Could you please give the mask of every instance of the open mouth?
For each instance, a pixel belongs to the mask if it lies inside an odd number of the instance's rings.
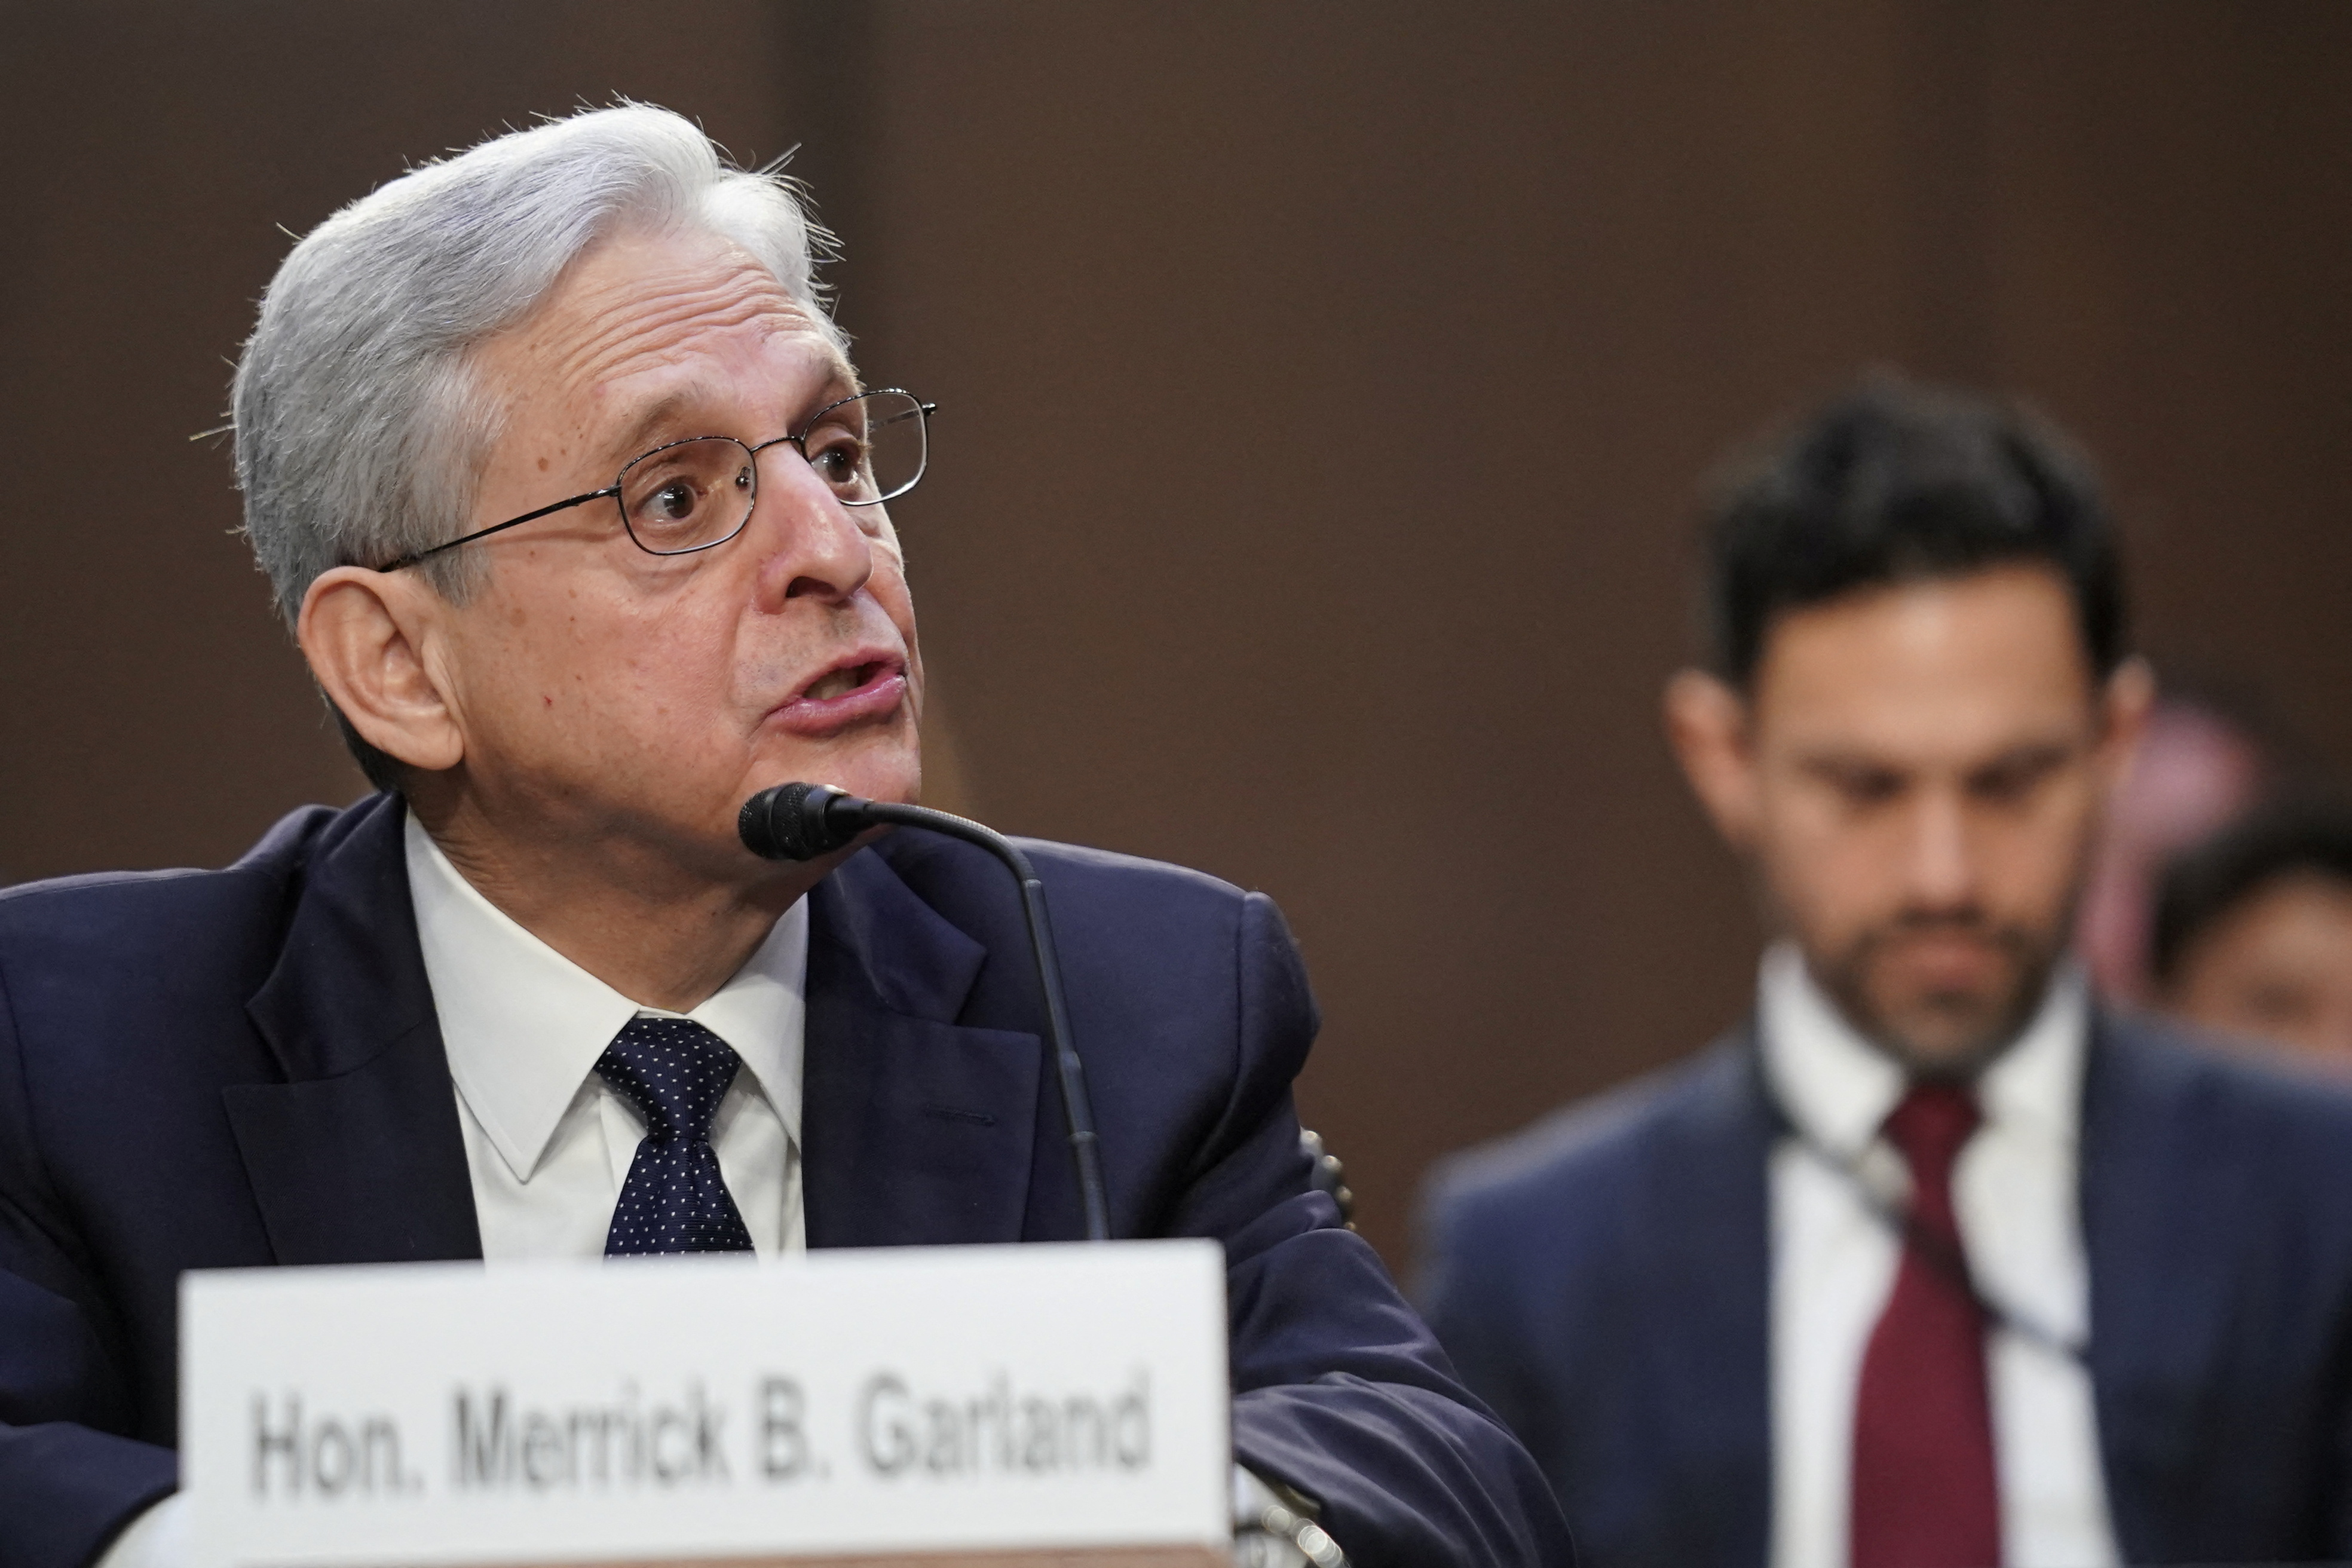
[[[895,657],[868,657],[826,669],[774,710],[770,719],[790,731],[812,737],[830,735],[868,721],[888,721],[898,714],[908,693],[904,662]]]
[[[896,672],[895,666],[880,659],[828,670],[802,693],[803,700],[824,701],[846,696]]]

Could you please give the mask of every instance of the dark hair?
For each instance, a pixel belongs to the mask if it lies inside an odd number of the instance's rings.
[[[2282,879],[2297,874],[2315,874],[2352,886],[2352,807],[2342,803],[2302,801],[2260,808],[2232,826],[2171,858],[2159,876],[2156,902],[2151,971],[2160,984],[2172,983],[2190,948],[2221,920]]]
[[[1864,588],[1926,578],[1960,576],[2011,563],[2046,563],[2065,578],[2092,667],[2104,677],[2124,656],[2125,611],[2119,559],[2105,507],[2089,468],[2060,433],[2014,405],[1881,373],[1819,410],[1731,475],[1706,519],[1708,634],[1716,672],[1743,688],[1752,679],[1775,616]]]

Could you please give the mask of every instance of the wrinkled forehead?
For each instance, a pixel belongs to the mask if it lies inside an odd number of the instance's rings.
[[[691,232],[625,235],[600,243],[573,262],[541,306],[521,322],[481,345],[474,360],[484,390],[504,406],[511,427],[560,426],[568,448],[626,456],[684,428],[678,422],[724,422],[686,433],[736,435],[757,439],[782,432],[768,424],[800,416],[858,389],[856,375],[829,325],[791,295],[758,258],[721,236]]]

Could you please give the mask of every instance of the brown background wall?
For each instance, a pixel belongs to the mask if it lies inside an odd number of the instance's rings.
[[[1757,937],[1733,865],[1707,838],[1655,738],[1655,689],[1688,647],[1689,500],[1722,445],[1871,362],[1998,383],[2032,395],[2101,455],[2132,535],[2147,644],[2161,661],[2239,676],[2339,770],[2352,763],[2345,488],[2352,458],[2352,11],[2335,4],[1824,0],[1648,5],[793,4],[29,5],[0,3],[12,110],[0,278],[0,417],[14,459],[0,578],[0,872],[222,861],[289,805],[356,792],[238,541],[224,448],[186,437],[221,424],[226,366],[286,237],[414,160],[530,115],[625,92],[688,110],[749,161],[791,147],[846,245],[840,309],[869,373],[941,401],[935,475],[900,509],[966,802],[1004,826],[1191,862],[1278,896],[1305,942],[1328,1017],[1303,1103],[1350,1160],[1372,1238],[1402,1259],[1412,1186],[1431,1156],[1693,1047],[1740,1008]]]

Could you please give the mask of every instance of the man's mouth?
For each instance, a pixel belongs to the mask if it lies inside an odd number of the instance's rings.
[[[871,682],[884,673],[887,668],[882,661],[875,660],[830,670],[811,684],[802,695],[810,700],[825,700],[844,696]]]
[[[786,729],[809,737],[828,735],[868,721],[887,718],[896,713],[907,698],[907,683],[904,663],[896,658],[879,654],[854,658],[826,669],[775,709],[770,718]]]

